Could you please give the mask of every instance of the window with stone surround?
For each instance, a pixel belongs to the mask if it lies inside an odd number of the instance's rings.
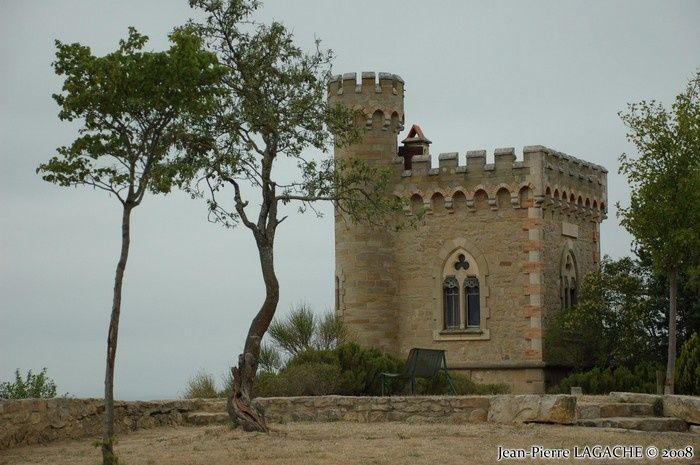
[[[479,272],[475,261],[472,256],[465,251],[457,251],[450,256],[443,269],[442,293],[443,319],[443,330],[448,331],[479,331],[481,327],[481,302]]]
[[[572,250],[568,249],[565,253],[562,261],[561,272],[561,305],[563,309],[567,309],[576,305],[577,301],[577,280],[576,261]]]

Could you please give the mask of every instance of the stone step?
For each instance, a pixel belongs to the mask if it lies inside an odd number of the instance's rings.
[[[613,402],[605,403],[577,402],[577,419],[584,419],[605,418],[614,417],[631,417],[654,416],[653,405],[646,403],[635,403]]]
[[[196,425],[198,426],[216,424],[225,424],[229,422],[229,417],[227,413],[223,412],[190,412],[186,414],[186,422],[191,425]]]
[[[681,432],[688,431],[688,425],[684,420],[673,417],[611,417],[607,418],[602,418],[580,419],[575,422],[576,426],[618,428],[643,431],[652,432],[659,432],[672,431]]]
[[[600,417],[604,418],[615,417],[649,417],[654,416],[653,407],[651,404],[645,403],[621,403],[612,403],[602,404],[600,407]]]

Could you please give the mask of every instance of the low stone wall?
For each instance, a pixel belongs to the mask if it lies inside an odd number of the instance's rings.
[[[333,396],[277,398],[262,398],[255,401],[264,408],[269,423],[281,423],[303,421],[340,421],[373,422],[395,421],[418,422],[444,422],[459,423],[488,421],[502,423],[522,422],[571,423],[575,420],[576,401],[573,396],[527,395],[505,395],[501,396],[359,397]],[[43,443],[61,439],[90,438],[97,439],[101,436],[104,408],[102,399],[57,399],[0,400],[0,449],[30,444]],[[192,400],[115,402],[115,428],[118,434],[142,428],[188,424],[188,414],[195,412],[225,412],[225,401],[221,399],[190,399]]]
[[[400,397],[358,397],[336,396],[278,398],[261,398],[254,401],[264,408],[268,421],[280,423],[300,421],[340,421],[377,422],[393,421],[453,423],[482,422],[486,421],[500,423],[534,422],[571,424],[575,420],[576,402],[574,396],[558,395],[500,395],[496,396],[422,396]]]
[[[53,399],[0,400],[0,449],[22,445],[48,442],[61,439],[71,439],[88,437],[101,438],[104,415],[104,401],[100,399],[81,399],[53,398]],[[209,410],[207,404],[216,401],[194,400],[115,402],[115,429],[118,434],[138,429],[160,426],[185,424],[185,413],[192,411]],[[218,401],[224,409],[223,401]]]

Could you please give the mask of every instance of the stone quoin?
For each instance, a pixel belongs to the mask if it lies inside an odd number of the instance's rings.
[[[396,74],[365,72],[359,78],[354,72],[333,77],[328,84],[328,101],[362,111],[363,139],[353,145],[335,148],[335,159],[359,158],[377,166],[393,168],[390,192],[404,202],[403,216],[416,220],[417,226],[394,231],[351,222],[336,210],[335,225],[336,310],[361,345],[377,347],[404,358],[412,347],[446,349],[449,368],[469,376],[474,382],[507,383],[514,393],[543,393],[548,385],[556,383],[567,370],[549,363],[543,336],[554,314],[575,304],[581,279],[600,265],[600,224],[607,212],[607,169],[540,145],[524,147],[519,161],[514,148],[495,149],[493,162],[487,162],[486,150],[467,151],[465,165],[460,165],[458,153],[441,153],[434,168],[430,151],[431,142],[415,124],[399,146],[398,135],[404,128],[404,81]]]

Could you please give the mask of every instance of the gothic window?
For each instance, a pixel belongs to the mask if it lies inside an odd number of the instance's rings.
[[[460,327],[460,305],[459,284],[455,276],[447,276],[443,282],[443,294],[444,316],[445,329],[455,329]]]
[[[480,306],[479,283],[478,277],[467,277],[464,284],[465,292],[466,309],[467,317],[467,327],[480,327]]]
[[[561,273],[561,279],[562,285],[561,294],[562,308],[567,309],[577,305],[577,275],[575,258],[572,250],[566,251],[562,262]]]
[[[444,264],[442,280],[443,328],[447,330],[472,330],[481,328],[481,298],[479,272],[475,261],[466,251],[455,251]]]

